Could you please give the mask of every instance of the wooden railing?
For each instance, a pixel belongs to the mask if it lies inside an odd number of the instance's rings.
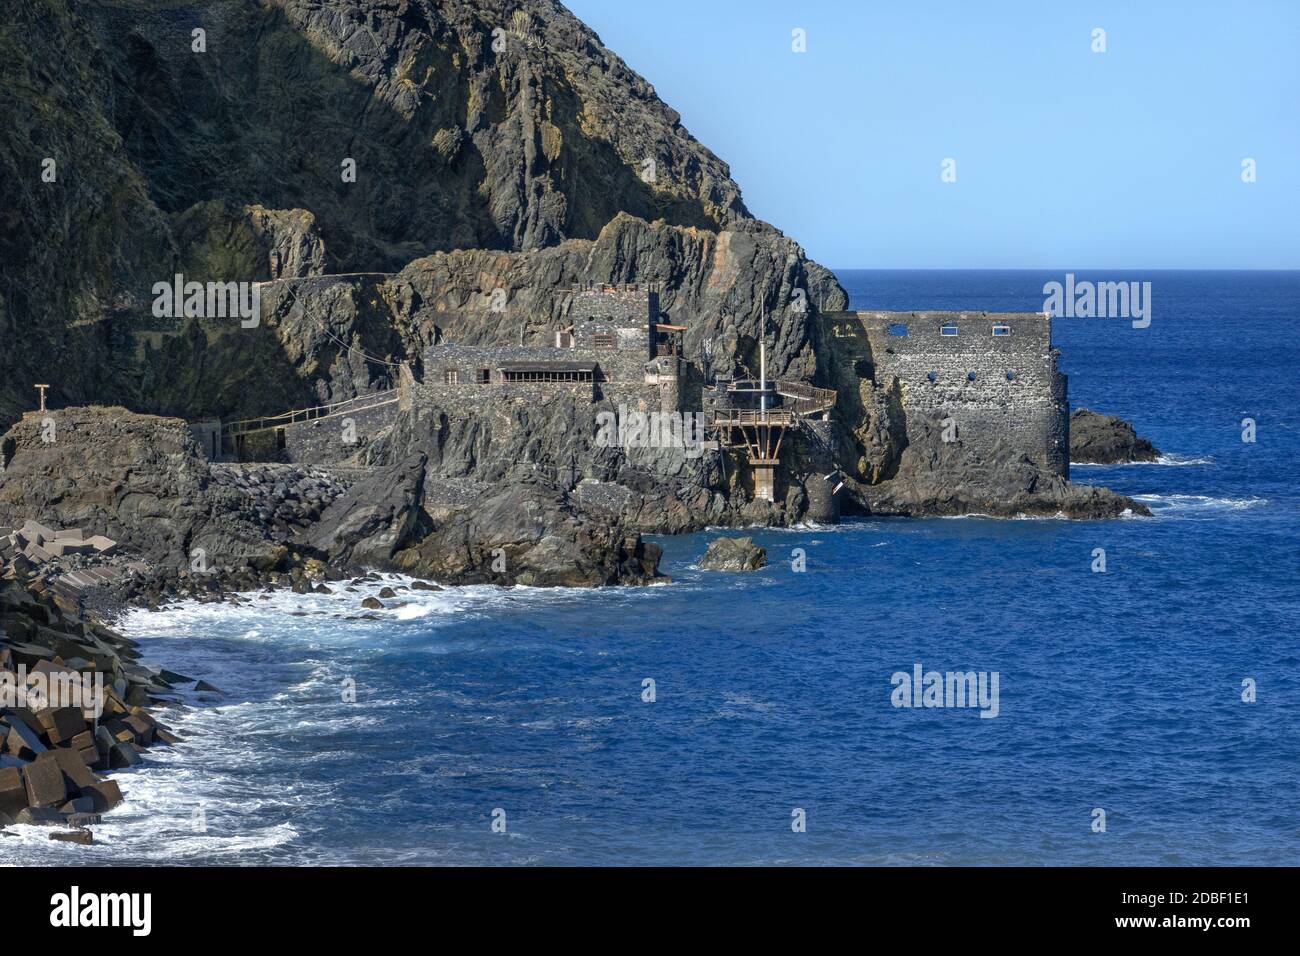
[[[800,415],[814,414],[832,409],[836,403],[837,395],[836,390],[817,387],[806,383],[790,380],[778,380],[776,384],[776,392],[783,397],[791,400],[793,404],[787,406]]]
[[[398,389],[391,389],[380,392],[316,407],[288,411],[275,416],[248,419],[222,424],[223,435],[233,435],[268,430],[328,417],[345,412],[363,411],[398,402],[400,398]]]
[[[785,409],[772,409],[765,411],[753,409],[732,409],[715,409],[713,422],[715,426],[761,425],[788,426],[797,422],[797,415],[792,411]]]

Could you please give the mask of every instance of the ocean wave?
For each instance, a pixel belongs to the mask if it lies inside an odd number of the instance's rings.
[[[1233,498],[1183,494],[1141,494],[1131,496],[1136,500],[1148,506],[1154,513],[1167,512],[1177,513],[1238,511],[1268,504],[1268,499],[1259,497]]]
[[[1156,460],[1112,463],[1084,462],[1070,462],[1070,468],[1082,467],[1115,468],[1137,466],[1167,466],[1176,467],[1215,464],[1215,459],[1211,457],[1196,457],[1174,454],[1162,454]]]

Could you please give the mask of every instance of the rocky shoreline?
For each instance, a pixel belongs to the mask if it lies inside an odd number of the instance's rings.
[[[182,422],[110,408],[60,409],[60,439],[54,444],[36,438],[35,422],[25,417],[6,436],[0,483],[0,680],[15,688],[52,675],[103,681],[103,715],[73,707],[0,705],[0,829],[17,823],[51,826],[51,839],[90,844],[99,815],[120,803],[122,793],[108,773],[137,764],[146,748],[178,742],[152,711],[180,704],[179,689],[215,690],[194,679],[142,663],[134,643],[102,624],[132,605],[157,610],[179,600],[249,604],[283,588],[298,593],[357,592],[356,619],[372,619],[402,599],[402,590],[439,590],[426,577],[452,584],[591,586],[661,582],[659,549],[625,524],[627,492],[658,503],[640,527],[675,532],[697,530],[718,514],[651,483],[604,486],[624,493],[603,499],[585,482],[581,498],[539,478],[497,483],[433,475],[425,449],[380,468],[344,470],[293,465],[209,463]],[[898,473],[872,486],[844,477],[850,508],[869,514],[1062,514],[1078,518],[1114,517],[1122,509],[1149,515],[1142,505],[1105,489],[1077,485],[1045,472],[1007,447],[985,463],[945,444],[919,441],[905,450]],[[766,553],[748,538],[718,537],[699,561],[700,568],[747,572],[764,566]],[[1087,446],[1143,450],[1128,423],[1087,413]],[[735,523],[783,525],[792,513],[767,505],[723,513]],[[416,580],[362,596],[383,580],[377,570],[407,574]]]
[[[122,800],[121,789],[110,773],[140,764],[142,751],[154,746],[171,746],[181,740],[153,715],[156,708],[176,705],[178,689],[215,690],[199,681],[141,662],[135,643],[110,629],[66,600],[45,590],[41,581],[26,581],[12,564],[0,560],[0,841],[13,824],[51,827],[50,839],[86,845],[94,842],[93,827]]]
[[[106,619],[127,606],[155,608],[174,600],[231,601],[237,593],[284,587],[303,594],[377,569],[455,584],[594,586],[659,582],[659,548],[641,533],[686,533],[712,526],[783,526],[795,523],[802,513],[796,502],[729,504],[708,487],[714,476],[685,472],[674,480],[634,470],[630,459],[613,481],[580,481],[570,489],[539,475],[510,474],[497,481],[449,476],[448,444],[435,449],[408,435],[394,463],[367,468],[208,462],[184,422],[112,408],[86,407],[58,410],[59,439],[45,442],[35,416],[23,417],[3,439],[6,451],[0,478],[0,557],[10,562],[15,574]],[[916,434],[891,477],[871,485],[844,475],[845,513],[868,515],[1036,515],[1091,519],[1150,513],[1132,498],[1049,474],[1011,447],[997,447],[986,461],[930,434]],[[1078,446],[1099,460],[1150,460],[1158,453],[1122,420],[1078,410]]]

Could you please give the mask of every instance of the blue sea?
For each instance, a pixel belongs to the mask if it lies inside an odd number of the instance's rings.
[[[715,532],[662,539],[670,585],[597,591],[471,588],[409,593],[379,621],[348,620],[365,594],[279,595],[252,608],[188,605],[123,621],[150,659],[218,685],[225,693],[170,716],[187,741],[118,776],[129,800],[103,822],[93,848],[53,844],[36,832],[0,840],[0,856],[20,862],[254,864],[1300,864],[1300,374],[1300,273],[1078,272],[1078,279],[1152,281],[1152,325],[1140,330],[1121,319],[1056,319],[1072,403],[1127,417],[1166,454],[1159,464],[1074,468],[1074,480],[1106,485],[1145,501],[1155,516],[1104,521],[953,519],[849,521],[835,527],[755,532],[771,563],[749,576],[699,571],[694,564]],[[1064,273],[840,271],[854,308],[1042,310],[1044,283]],[[893,674],[923,670],[998,673],[998,716],[983,719],[978,708],[895,708]],[[1255,420],[1255,442],[1242,441],[1244,418]],[[1105,549],[1106,572],[1092,571],[1096,548]]]

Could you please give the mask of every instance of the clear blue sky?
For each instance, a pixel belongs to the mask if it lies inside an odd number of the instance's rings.
[[[729,163],[750,210],[798,240],[812,257],[834,268],[1300,268],[1300,0],[1070,2],[822,0],[564,0],[613,50],[651,82],[693,135]],[[791,30],[806,30],[807,53],[791,53]],[[940,182],[941,162],[956,159],[957,182]],[[1241,182],[1241,162],[1256,159],[1257,183]],[[1091,52],[1094,27],[1106,29],[1106,53]]]

